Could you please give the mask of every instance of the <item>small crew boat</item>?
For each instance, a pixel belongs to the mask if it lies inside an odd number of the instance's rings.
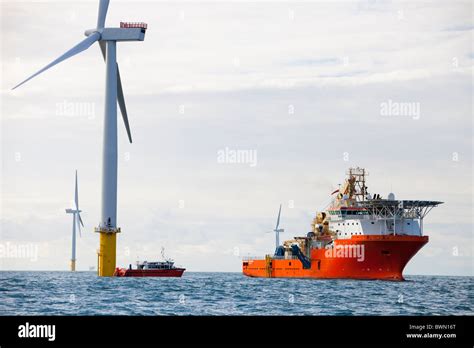
[[[115,271],[114,276],[123,277],[181,277],[185,270],[185,268],[181,268],[174,266],[174,260],[165,258],[164,253],[164,249],[163,247],[161,253],[164,261],[148,262],[149,261],[137,262],[134,270],[130,264],[128,269],[122,268],[117,267]]]

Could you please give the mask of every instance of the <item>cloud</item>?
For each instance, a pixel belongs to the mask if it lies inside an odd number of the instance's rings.
[[[365,166],[369,171],[369,190],[385,195],[391,190],[400,198],[441,200],[446,203],[432,211],[424,224],[433,240],[409,263],[409,273],[470,274],[470,256],[451,258],[451,245],[472,245],[469,224],[472,219],[472,49],[470,4],[383,2],[348,3],[238,3],[142,2],[131,7],[129,2],[113,2],[107,24],[116,26],[120,20],[142,20],[150,24],[144,42],[119,44],[118,56],[134,143],[129,144],[119,121],[119,192],[118,221],[123,230],[118,242],[120,264],[134,263],[136,256],[154,258],[164,245],[170,257],[192,270],[240,271],[240,259],[233,253],[263,255],[274,250],[274,235],[264,233],[273,227],[277,206],[283,202],[282,222],[288,238],[306,233],[316,210],[322,209],[349,166]],[[70,249],[70,218],[63,211],[72,199],[74,171],[79,169],[81,206],[86,227],[78,254],[78,267],[83,270],[96,263],[97,235],[92,232],[100,213],[101,157],[105,67],[97,45],[35,78],[12,93],[9,88],[83,39],[83,31],[96,23],[97,2],[79,2],[72,13],[69,3],[3,2],[2,47],[2,200],[1,240],[44,242],[59,255],[47,254],[35,265],[10,260],[7,269],[67,269]],[[258,154],[257,166],[217,163],[217,152],[225,148],[253,150]],[[419,103],[421,117],[382,117],[380,107],[386,101]],[[442,224],[452,220],[453,228]],[[443,246],[444,237],[450,246]]]

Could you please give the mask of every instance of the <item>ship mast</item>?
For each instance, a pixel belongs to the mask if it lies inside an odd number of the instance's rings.
[[[352,196],[354,196],[350,198],[354,198],[358,202],[362,202],[366,200],[367,192],[367,188],[365,184],[365,177],[369,173],[363,168],[358,167],[356,168],[350,168],[346,173],[348,176],[348,182],[352,182],[353,188]]]

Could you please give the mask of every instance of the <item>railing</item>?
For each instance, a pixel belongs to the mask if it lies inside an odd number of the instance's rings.
[[[243,261],[256,260],[265,260],[265,256],[243,256],[242,259]],[[271,258],[271,259],[280,260],[289,259],[287,260],[297,259],[297,256],[286,256],[288,257],[282,256],[276,256],[272,255]]]
[[[242,259],[243,261],[256,260],[264,260],[265,258],[265,256],[243,256]]]
[[[120,22],[120,28],[136,28],[147,29],[147,24],[143,22]]]
[[[104,232],[111,233],[120,233],[121,231],[120,227],[116,228],[108,227],[102,226],[104,227],[96,227],[95,226],[94,231],[98,233]]]

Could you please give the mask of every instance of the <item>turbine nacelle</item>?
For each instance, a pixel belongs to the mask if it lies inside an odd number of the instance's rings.
[[[146,29],[136,27],[138,28],[103,28],[102,31],[100,40],[103,41],[143,41],[145,36]]]
[[[96,33],[100,35],[96,41],[144,41],[147,24],[143,23],[120,23],[122,27],[118,28],[117,27],[111,28],[89,29],[84,32],[84,36],[88,37]]]

